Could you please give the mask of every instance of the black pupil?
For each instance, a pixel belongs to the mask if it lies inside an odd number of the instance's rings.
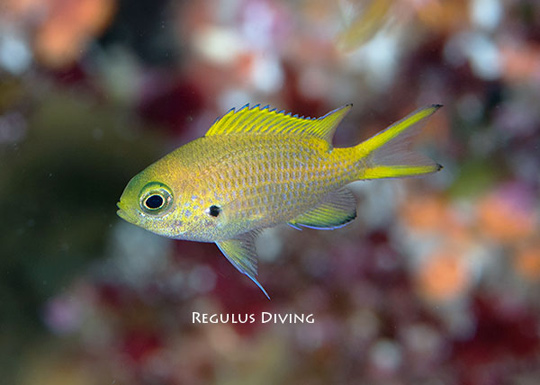
[[[209,214],[214,217],[217,217],[219,215],[220,211],[220,207],[219,207],[215,205],[211,205],[209,209]]]
[[[163,198],[159,195],[153,195],[146,199],[146,206],[150,209],[156,209],[160,208],[163,204],[164,202]]]

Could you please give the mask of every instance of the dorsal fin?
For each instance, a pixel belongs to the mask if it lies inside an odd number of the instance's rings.
[[[337,126],[353,105],[351,103],[330,112],[318,119],[293,116],[289,113],[282,111],[279,112],[275,109],[270,110],[268,106],[262,108],[258,105],[252,107],[246,105],[237,111],[233,108],[221,118],[216,121],[208,131],[205,136],[225,135],[241,133],[277,135],[284,134],[293,134],[314,136],[325,140],[331,143],[332,137]]]

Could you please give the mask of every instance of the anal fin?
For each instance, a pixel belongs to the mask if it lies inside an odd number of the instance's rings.
[[[338,228],[344,226],[356,218],[356,200],[353,194],[348,188],[345,187],[328,194],[319,205],[295,218],[287,223],[296,229],[300,226],[317,229],[324,229],[329,230]]]
[[[255,246],[255,240],[260,231],[254,230],[232,239],[216,242],[217,245],[228,260],[241,272],[249,277],[262,291],[269,300],[270,298],[268,294],[256,278],[257,274],[257,256]]]

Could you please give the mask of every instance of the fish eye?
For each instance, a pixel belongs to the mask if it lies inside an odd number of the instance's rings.
[[[155,210],[161,208],[165,202],[162,196],[157,194],[155,194],[150,196],[146,199],[144,203],[147,208],[153,210]]]
[[[140,207],[145,213],[155,215],[164,213],[171,207],[173,198],[170,188],[162,183],[151,182],[142,189],[140,203]]]

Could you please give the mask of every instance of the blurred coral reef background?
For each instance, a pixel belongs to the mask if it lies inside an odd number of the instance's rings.
[[[24,385],[163,384],[462,384],[466,385],[539,384],[540,375],[540,4],[533,0],[371,0],[203,0],[199,1],[145,0],[0,0],[0,371],[3,383]],[[117,219],[115,204],[128,180],[144,167],[176,147],[204,134],[213,121],[232,107],[260,103],[315,118],[350,101],[355,107],[337,131],[336,146],[354,145],[424,104],[441,103],[445,105],[430,121],[416,145],[446,167],[439,174],[419,179],[358,182],[359,218],[349,226],[332,232],[298,231],[283,226],[266,231],[260,239],[260,280],[273,298],[269,302],[248,279],[234,270],[214,245],[166,240]],[[314,314],[314,324],[193,324],[191,312],[233,314],[269,312]]]

